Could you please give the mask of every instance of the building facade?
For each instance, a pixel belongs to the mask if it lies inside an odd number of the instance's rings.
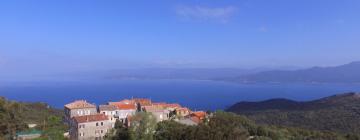
[[[111,122],[107,116],[103,114],[94,114],[96,115],[92,115],[78,116],[74,117],[70,128],[70,139],[73,140],[103,140],[106,133],[112,129],[113,127]]]
[[[71,103],[65,105],[64,108],[65,117],[65,121],[69,124],[73,117],[80,116],[88,115],[92,115],[97,114],[97,109],[96,105],[86,102],[88,101],[82,100],[78,100]]]

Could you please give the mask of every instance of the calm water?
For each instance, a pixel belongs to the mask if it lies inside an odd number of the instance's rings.
[[[48,103],[53,107],[62,108],[64,104],[77,99],[84,99],[97,104],[105,103],[108,101],[116,101],[121,99],[134,97],[149,98],[156,101],[176,102],[194,109],[201,109],[210,110],[223,109],[239,101],[256,101],[274,98],[287,98],[301,101],[315,99],[339,93],[354,91],[360,91],[360,85],[330,84],[238,84],[222,82],[187,80],[117,80],[97,81],[85,81],[40,82],[2,83],[0,87],[0,96],[4,96],[12,100],[27,101],[39,101]]]

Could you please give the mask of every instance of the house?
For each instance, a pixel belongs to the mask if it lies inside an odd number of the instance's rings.
[[[176,108],[175,111],[177,116],[184,117],[189,115],[191,111],[190,110],[190,109],[183,107],[179,108]]]
[[[176,103],[171,103],[173,104],[166,104],[166,108],[174,110],[178,108],[181,108],[181,105]]]
[[[196,111],[198,112],[193,112],[189,115],[190,119],[197,123],[199,123],[203,122],[207,115],[207,113],[203,111]]]
[[[149,99],[139,98],[135,98],[131,100],[134,101],[136,105],[138,111],[142,111],[145,109],[142,107],[147,106],[151,106],[152,105],[152,101]]]
[[[95,115],[75,116],[71,122],[70,129],[70,139],[73,140],[102,140],[108,131],[112,128],[112,124],[109,120],[108,116],[107,116],[103,114],[95,114]]]
[[[116,106],[117,108],[115,117],[121,121],[119,122],[125,123],[127,116],[130,116],[135,115],[136,111],[137,111],[136,106],[137,105],[131,104],[119,104]]]
[[[71,103],[65,105],[64,108],[65,117],[65,121],[70,124],[70,122],[73,117],[86,115],[90,115],[97,114],[97,109],[96,105],[86,102],[88,101],[82,100],[78,100]]]
[[[163,121],[165,120],[169,120],[170,116],[170,111],[161,107],[155,106],[144,106],[143,110],[146,112],[149,112],[150,113],[155,117],[157,122]]]
[[[99,105],[99,113],[108,116],[109,120],[112,124],[113,128],[115,125],[115,123],[117,119],[116,115],[117,115],[118,110],[117,106],[111,105]]]
[[[126,99],[116,102],[108,102],[109,105],[113,105],[126,104],[132,104],[136,105],[135,101]]]

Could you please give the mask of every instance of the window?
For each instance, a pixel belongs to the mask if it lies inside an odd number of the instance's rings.
[[[83,132],[81,133],[80,131],[79,136],[85,136],[85,133]]]
[[[101,126],[103,126],[103,122],[101,122]]]
[[[96,126],[99,126],[98,122],[97,124],[96,122]]]
[[[101,133],[103,133],[103,130],[101,130]]]

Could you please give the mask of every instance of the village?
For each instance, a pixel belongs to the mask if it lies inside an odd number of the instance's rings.
[[[100,140],[104,138],[106,134],[114,128],[117,121],[122,123],[126,127],[130,127],[136,113],[141,112],[146,112],[151,114],[155,118],[156,122],[159,122],[167,120],[173,120],[179,123],[187,125],[197,125],[202,122],[207,117],[207,113],[203,111],[193,111],[188,108],[176,103],[153,102],[149,99],[137,98],[131,99],[125,99],[120,101],[110,102],[106,104],[97,106],[97,105],[90,103],[85,100],[78,100],[65,105],[64,108],[64,120],[69,126],[69,133],[68,137],[72,140],[90,140],[88,139]]]

